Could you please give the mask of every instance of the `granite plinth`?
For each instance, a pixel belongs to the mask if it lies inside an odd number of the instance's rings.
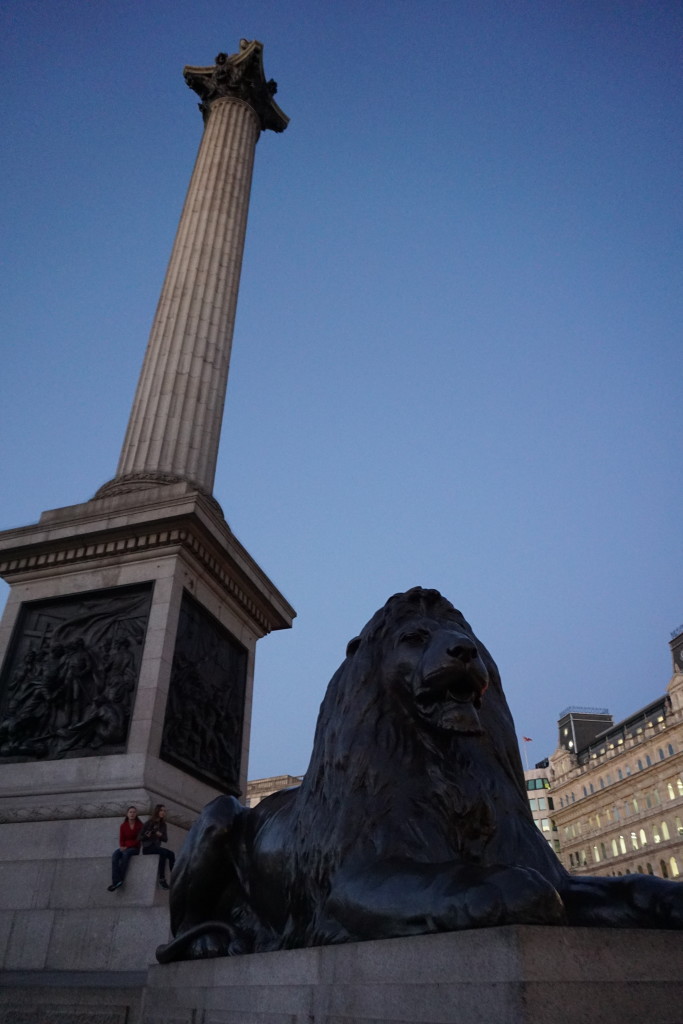
[[[141,1024],[288,1024],[516,1024],[680,1024],[683,1019],[683,933],[661,931],[513,926],[361,943],[150,967]]]

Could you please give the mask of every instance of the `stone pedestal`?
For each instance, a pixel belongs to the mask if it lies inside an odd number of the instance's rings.
[[[169,846],[177,851],[189,826],[205,803],[221,792],[245,791],[255,644],[269,631],[291,625],[293,610],[234,537],[213,501],[183,483],[152,490],[123,494],[45,513],[38,524],[0,533],[0,571],[12,588],[0,629],[0,655],[6,651],[0,689],[0,965],[7,970],[30,969],[130,970],[143,968],[168,933],[166,898],[150,874],[157,858],[139,858],[123,891],[109,895],[110,859],[127,806],[133,804],[146,816],[157,802],[168,806]],[[134,886],[137,875],[146,879],[144,894]]]
[[[535,1024],[679,1024],[683,1018],[683,934],[675,932],[514,926],[362,943],[150,967],[148,973],[94,971],[87,974],[76,972],[7,972],[0,985],[0,1024],[162,1024]]]
[[[677,932],[512,926],[507,927],[263,954],[150,968],[144,1001],[143,1024],[336,1024],[566,1024],[679,1024],[683,1018],[683,935]]]

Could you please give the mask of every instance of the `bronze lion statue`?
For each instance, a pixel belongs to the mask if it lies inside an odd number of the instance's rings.
[[[174,870],[171,897],[171,924],[175,939],[157,951],[159,961],[235,954],[507,924],[563,924],[683,928],[683,885],[640,875],[611,878],[574,878],[564,869],[532,820],[514,728],[496,665],[463,616],[436,591],[416,588],[392,597],[348,646],[346,659],[331,680],[319,714],[311,762],[300,787],[275,793],[250,810],[231,797],[219,797],[207,806],[190,833]]]

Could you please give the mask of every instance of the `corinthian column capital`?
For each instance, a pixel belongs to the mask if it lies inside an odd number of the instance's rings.
[[[230,56],[220,52],[215,59],[215,65],[206,67],[186,66],[183,73],[187,85],[197,93],[203,102],[198,105],[206,122],[214,100],[228,97],[237,98],[247,103],[254,111],[259,119],[262,130],[284,131],[290,121],[272,98],[277,90],[277,83],[272,79],[266,81],[262,61],[263,46],[260,42],[241,39],[239,52]]]

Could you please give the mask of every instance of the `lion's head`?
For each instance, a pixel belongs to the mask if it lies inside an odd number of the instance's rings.
[[[489,671],[484,659],[485,655],[464,617],[436,591],[414,588],[406,593],[394,595],[347,647],[347,656],[360,658],[363,645],[381,652],[383,681],[410,710],[433,728],[475,734],[482,732],[478,711],[481,707],[482,697],[489,684]]]

